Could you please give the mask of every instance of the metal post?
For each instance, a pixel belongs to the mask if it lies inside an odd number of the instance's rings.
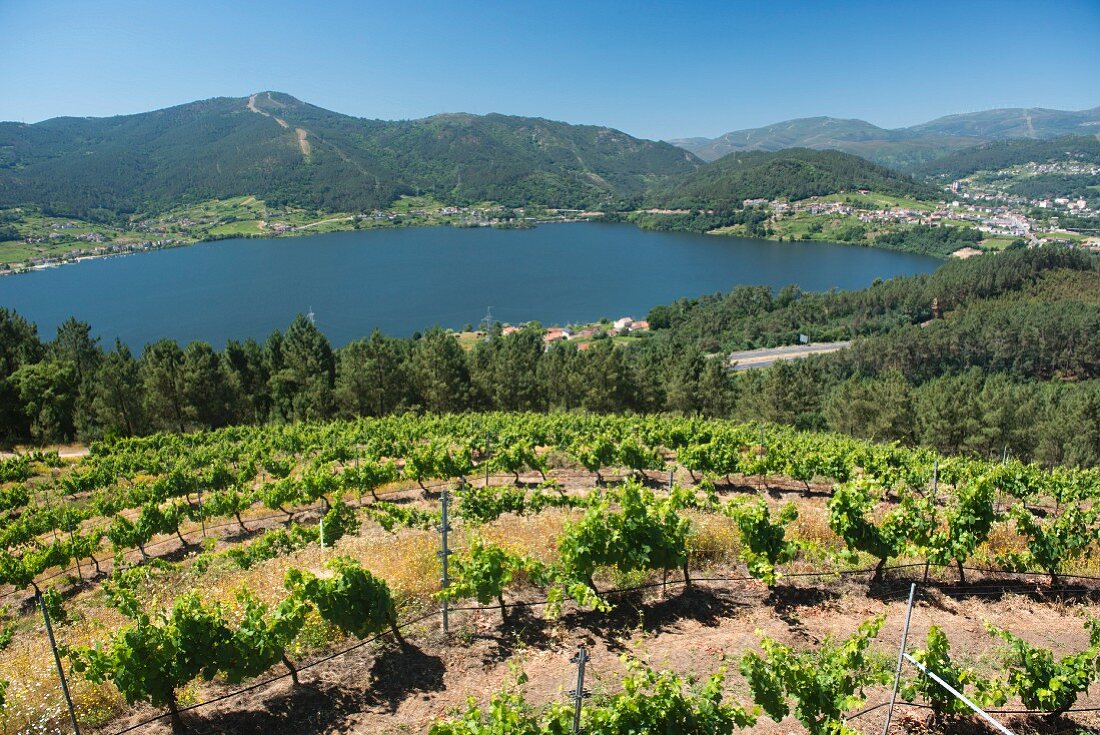
[[[489,459],[491,439],[490,435],[487,432],[486,436],[485,453],[485,462],[486,466],[485,471],[485,480],[484,487],[489,487]]]
[[[440,557],[442,570],[441,586],[445,591],[449,587],[448,565],[448,557],[451,552],[448,547],[448,532],[451,530],[448,523],[449,493],[445,487],[441,494],[442,511],[441,516],[441,524],[437,527],[441,535],[441,549],[438,553]],[[442,626],[444,634],[449,634],[449,600],[443,596],[442,603]]]
[[[319,537],[320,547],[323,552],[324,548],[324,517],[322,516],[319,523]]]
[[[78,555],[74,555],[74,560],[79,580],[82,584],[84,582],[80,563],[80,558]],[[69,529],[70,539],[70,549],[75,550],[75,541],[73,527],[71,524]]]
[[[673,488],[674,480],[674,472],[675,472],[674,468],[670,468],[669,470],[668,491],[671,492]]]
[[[935,513],[935,504],[938,492],[938,460],[934,462],[932,484],[932,512]],[[927,557],[926,560],[922,584],[927,584],[928,580],[930,564],[930,561]]]
[[[36,596],[38,600],[43,617],[48,637],[61,685],[62,691],[66,701],[68,712],[74,735],[80,735],[73,705],[59,653],[57,647],[48,611],[41,591],[36,591]]]
[[[916,587],[915,583],[911,583],[910,591],[907,606],[904,626],[895,672],[893,688],[889,706],[883,731],[883,735],[887,735],[890,727],[894,707],[900,683],[900,678],[903,660],[906,655],[905,651]]]
[[[577,676],[575,688],[569,692],[574,700],[574,714],[572,730],[573,735],[578,735],[581,731],[580,725],[583,699],[589,695],[584,686],[585,666],[589,659],[585,645],[581,644],[576,655],[571,659],[571,663],[577,663]]]
[[[1013,733],[970,700],[965,695],[958,691],[936,674],[911,656],[906,653],[905,658],[922,672],[928,676],[950,693],[960,700],[999,731],[1007,735],[1014,735]]]
[[[198,508],[203,539],[207,537],[205,525],[205,519],[202,504],[202,489],[196,479],[196,487],[198,499]]]
[[[50,493],[49,489],[44,490],[44,495],[48,512],[52,515],[52,505],[50,501]],[[56,524],[52,524],[53,526],[52,532],[54,541],[56,542],[58,537]]]

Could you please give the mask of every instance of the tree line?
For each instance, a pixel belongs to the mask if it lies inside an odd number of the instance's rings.
[[[546,347],[537,325],[505,336],[499,326],[467,352],[453,335],[438,328],[405,340],[377,333],[336,349],[305,316],[263,341],[231,341],[219,352],[204,342],[157,341],[136,355],[121,341],[104,350],[87,324],[71,319],[60,326],[53,341],[41,341],[34,326],[13,311],[0,308],[0,437],[8,444],[188,431],[232,425],[386,415],[405,412],[517,411],[662,412],[778,422],[806,429],[831,429],[867,438],[929,445],[946,452],[1004,453],[1046,464],[1100,465],[1100,307],[1095,303],[1096,259],[1066,250],[1026,250],[949,264],[932,275],[895,279],[860,291],[820,294],[752,287],[655,308],[650,315],[653,335],[626,349],[607,339],[593,339],[585,350],[570,342]],[[796,343],[801,332],[816,341],[859,338],[850,350],[753,371],[731,373],[724,357],[727,350]]]

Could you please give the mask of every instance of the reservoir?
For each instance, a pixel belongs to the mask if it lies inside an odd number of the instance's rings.
[[[265,339],[273,330],[286,328],[297,313],[313,312],[318,326],[337,347],[377,329],[394,336],[408,336],[436,325],[456,329],[479,322],[491,307],[493,319],[514,324],[536,319],[545,325],[579,323],[624,316],[642,319],[651,307],[681,298],[729,290],[742,283],[780,288],[794,283],[804,290],[860,289],[880,278],[933,271],[942,261],[926,256],[839,244],[793,243],[681,233],[647,232],[628,224],[547,224],[528,230],[435,227],[357,231],[275,239],[237,239],[127,256],[94,260],[0,279],[0,306],[11,308],[38,325],[41,338],[52,339],[57,325],[71,316],[89,323],[108,348],[117,336],[135,350],[164,336],[184,343],[203,339],[219,349],[228,339]]]

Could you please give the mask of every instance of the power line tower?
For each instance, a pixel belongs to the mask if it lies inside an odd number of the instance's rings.
[[[481,323],[482,330],[485,334],[486,341],[491,340],[493,324],[494,324],[493,317],[491,311],[491,306],[487,308],[487,312]]]
[[[310,323],[315,326],[315,315],[312,309],[312,306],[310,306],[309,311],[306,316]]]

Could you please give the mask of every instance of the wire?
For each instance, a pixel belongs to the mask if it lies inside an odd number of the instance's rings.
[[[221,695],[209,700],[177,709],[179,713],[191,711],[233,698],[264,687],[272,683],[291,677],[291,672],[270,677],[229,693]],[[372,643],[391,631],[387,630],[362,640],[346,648],[305,664],[296,667],[297,671],[307,670],[321,664],[339,657]],[[123,735],[169,716],[170,712],[163,713],[146,719],[124,729],[117,731],[112,735]],[[396,626],[399,630],[409,627],[439,614],[439,611],[433,611]]]

